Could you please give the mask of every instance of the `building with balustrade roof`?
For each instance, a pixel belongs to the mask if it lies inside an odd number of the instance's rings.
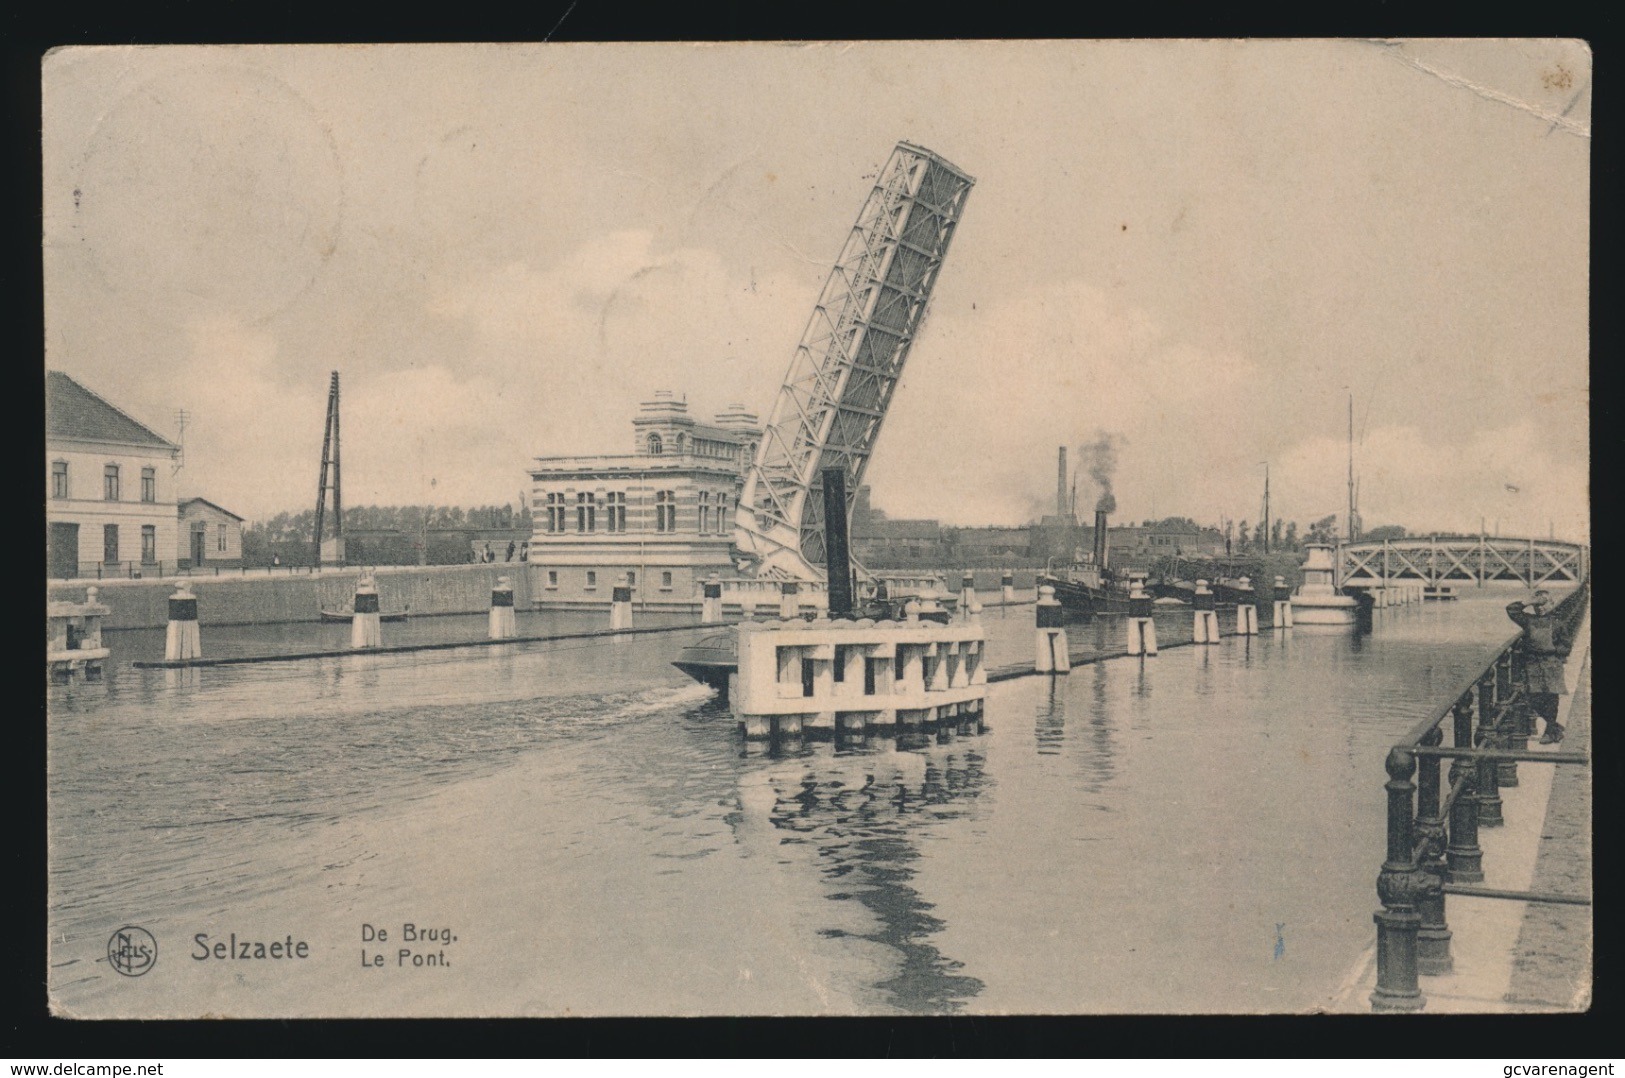
[[[641,404],[632,422],[632,452],[619,454],[536,458],[529,469],[534,527],[527,553],[532,595],[539,608],[591,608],[608,606],[612,588],[630,584],[636,606],[687,608],[699,603],[699,583],[711,574],[736,575],[732,553],[736,509],[745,473],[753,462],[763,432],[758,417],[735,404],[705,424],[690,414],[687,401],[661,390]]]

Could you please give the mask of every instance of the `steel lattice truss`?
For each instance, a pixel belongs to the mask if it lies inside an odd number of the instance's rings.
[[[1342,548],[1344,582],[1404,580],[1434,583],[1453,581],[1516,581],[1532,586],[1547,582],[1577,582],[1587,573],[1585,546],[1552,540],[1476,537],[1422,537],[1348,544]]]
[[[845,467],[849,502],[856,494],[908,354],[923,324],[931,292],[974,179],[930,151],[905,142],[898,143],[867,199],[825,285],[783,383],[741,498],[735,538],[741,552],[756,561],[758,574],[796,579],[822,579],[825,553],[820,471],[830,467]]]

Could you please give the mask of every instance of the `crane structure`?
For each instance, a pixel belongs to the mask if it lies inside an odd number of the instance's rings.
[[[344,530],[341,489],[340,456],[340,416],[339,371],[333,371],[331,375],[314,526],[315,565],[344,564]],[[333,533],[332,545],[324,551],[325,509],[331,490]]]
[[[909,352],[921,329],[935,282],[974,179],[935,153],[906,141],[898,143],[877,179],[824,286],[779,393],[739,500],[734,543],[745,565],[761,577],[808,581],[823,580],[825,555],[821,470],[844,468],[849,512]]]

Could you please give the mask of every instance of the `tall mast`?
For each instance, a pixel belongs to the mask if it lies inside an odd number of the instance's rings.
[[[1270,498],[1269,475],[1269,465],[1265,461],[1265,479],[1263,513],[1263,548],[1266,555],[1270,554]]]
[[[341,565],[345,564],[344,521],[342,503],[340,419],[341,413],[339,371],[333,371],[331,393],[332,399],[333,477],[333,504],[337,562]]]
[[[1353,542],[1355,538],[1355,492],[1353,455],[1354,445],[1354,429],[1353,396],[1351,391],[1348,402],[1348,502],[1347,537],[1349,542]]]

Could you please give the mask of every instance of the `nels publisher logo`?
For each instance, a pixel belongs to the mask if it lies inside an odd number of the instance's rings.
[[[124,926],[113,933],[108,942],[107,949],[108,960],[113,969],[124,976],[137,977],[146,973],[154,966],[157,956],[157,944],[155,939],[146,929],[136,926]]]

